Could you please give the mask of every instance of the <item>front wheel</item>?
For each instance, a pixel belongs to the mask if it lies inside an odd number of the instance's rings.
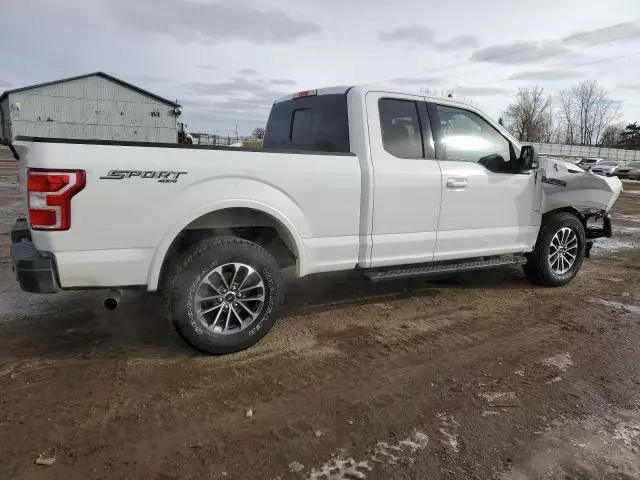
[[[570,213],[564,212],[551,214],[545,218],[540,230],[534,251],[529,255],[528,260],[524,268],[525,273],[532,282],[547,286],[560,286],[569,283],[575,276],[579,270],[584,259],[586,247],[586,238],[584,225],[578,217]]]
[[[170,277],[168,292],[168,307],[171,319],[180,336],[195,348],[210,354],[226,354],[245,349],[259,341],[275,323],[276,315],[283,298],[283,279],[276,261],[264,248],[245,240],[232,237],[216,237],[201,241],[185,254],[180,265]]]

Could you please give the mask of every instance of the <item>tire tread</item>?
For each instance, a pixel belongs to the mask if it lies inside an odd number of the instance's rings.
[[[226,347],[217,349],[207,348],[197,344],[184,334],[173,316],[173,304],[177,295],[178,282],[181,276],[189,269],[204,255],[213,250],[224,248],[232,248],[238,250],[256,253],[264,258],[265,262],[272,264],[272,275],[279,291],[283,291],[283,280],[275,258],[264,248],[247,240],[231,236],[222,236],[203,239],[186,250],[181,256],[182,258],[173,262],[167,275],[168,280],[166,284],[164,308],[165,314],[182,339],[195,349],[211,354],[226,354],[245,349],[257,342],[268,332],[269,327],[260,335],[256,335],[249,344],[244,344],[238,347]],[[276,305],[276,309],[282,304],[282,295],[280,292]],[[276,310],[271,315],[276,315]]]
[[[556,212],[548,215],[544,219],[539,232],[537,241],[533,252],[529,254],[527,263],[522,267],[528,279],[533,283],[544,286],[560,286],[570,282],[579,269],[584,258],[585,246],[585,232],[581,219],[574,214],[567,212]],[[573,276],[566,279],[559,280],[547,271],[546,258],[545,243],[548,236],[553,234],[560,227],[577,221],[579,245],[578,257],[576,260],[578,266]]]

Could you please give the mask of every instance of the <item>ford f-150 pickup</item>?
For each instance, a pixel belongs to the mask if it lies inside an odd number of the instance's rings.
[[[275,101],[270,114],[262,150],[200,146],[17,137],[12,147],[21,164],[21,182],[25,189],[27,218],[18,219],[12,233],[12,256],[17,279],[25,291],[45,293],[86,288],[140,288],[164,293],[172,321],[183,338],[197,349],[217,355],[247,348],[263,337],[273,325],[283,297],[282,267],[293,266],[298,276],[356,268],[373,281],[522,264],[526,276],[538,285],[557,286],[568,283],[577,273],[595,238],[612,235],[608,212],[623,189],[620,180],[593,175],[558,159],[538,157],[532,146],[521,146],[508,132],[472,105],[377,87],[329,88],[302,92]]]

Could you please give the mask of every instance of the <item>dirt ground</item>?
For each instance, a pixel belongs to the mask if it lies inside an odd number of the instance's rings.
[[[545,479],[640,479],[640,183],[625,183],[625,192],[614,208],[615,237],[600,242],[576,279],[568,287],[549,289],[531,286],[519,269],[466,274],[440,281],[414,280],[372,285],[351,272],[289,280],[286,306],[274,328],[256,348],[222,358],[199,355],[183,344],[163,316],[159,299],[142,293],[128,293],[119,309],[110,313],[101,309],[102,291],[85,291],[38,297],[20,292],[14,280],[8,256],[8,232],[21,207],[14,176],[0,161],[0,479],[195,479],[485,479],[522,480]],[[34,464],[38,458],[56,460],[51,466]]]

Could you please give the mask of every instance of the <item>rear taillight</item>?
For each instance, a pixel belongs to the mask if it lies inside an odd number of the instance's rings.
[[[86,176],[84,170],[49,170],[29,169],[27,177],[29,220],[30,228],[35,230],[61,231],[70,229],[71,223],[71,198],[85,187]]]

